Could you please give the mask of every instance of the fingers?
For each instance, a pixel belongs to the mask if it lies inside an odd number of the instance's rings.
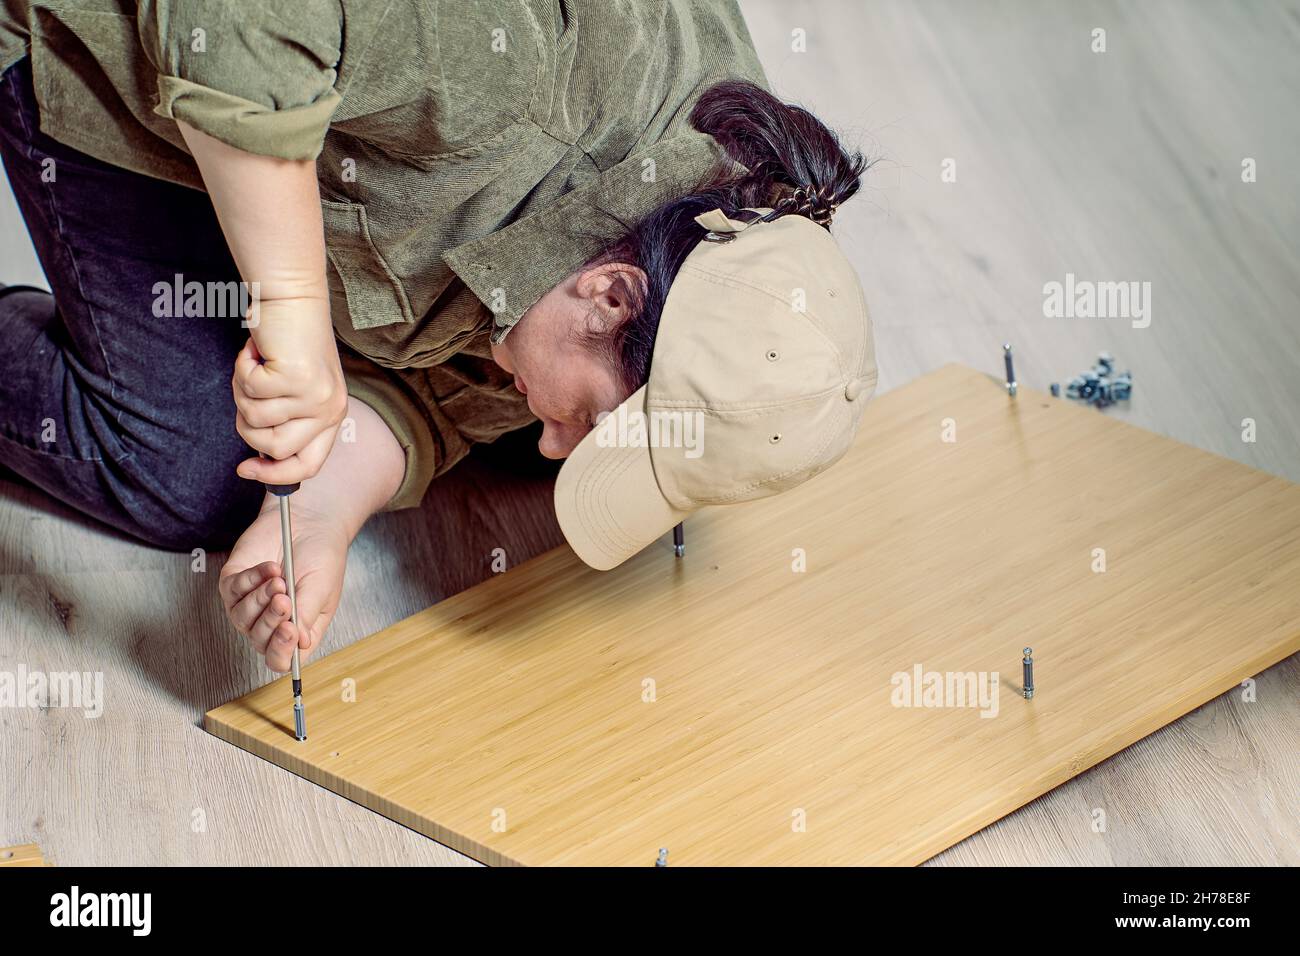
[[[279,576],[279,566],[271,561],[222,580],[221,586],[229,620],[239,633],[245,636],[255,651],[265,656],[269,667],[275,670],[288,670],[297,632],[291,621],[292,606],[284,579]]]
[[[291,619],[292,606],[284,580],[278,576],[271,578],[249,592],[227,614],[238,631],[246,637],[254,650],[265,657],[268,665],[272,670],[282,671],[289,670],[296,632]]]
[[[232,382],[232,387],[237,400],[241,397],[255,400],[279,397],[292,394],[287,388],[290,383],[282,376],[276,376],[264,361],[251,337],[236,357]]]
[[[287,398],[279,398],[255,400],[247,397],[239,389],[234,388],[234,398],[237,412],[249,427],[257,429],[269,429],[289,422],[295,419],[309,418],[312,410],[303,403]]]
[[[291,622],[291,605],[278,563],[268,561],[248,569],[223,577],[218,585],[229,619],[238,632],[248,638],[251,645],[260,654],[267,654],[268,646],[277,633],[285,651],[286,665],[294,643],[294,632]]]
[[[237,357],[231,381],[232,391],[237,410],[253,428],[269,428],[300,418],[318,418],[329,421],[337,401],[335,391],[326,384],[309,388],[306,392],[292,387],[289,377],[283,374],[273,375],[266,370],[271,367],[251,358],[253,354],[244,349]],[[346,411],[346,400],[342,407]]]
[[[276,576],[269,579],[248,593],[228,612],[228,616],[238,632],[246,636],[251,636],[255,626],[275,597],[287,594],[286,584],[281,577]]]
[[[337,396],[339,383],[325,373],[325,365],[304,360],[284,359],[266,360],[248,343],[236,356],[232,385],[237,399],[241,396],[254,401],[281,398],[295,398],[311,408],[329,405]]]
[[[348,410],[348,397],[332,334],[317,342],[310,335],[301,340],[293,336],[268,350],[266,355],[251,336],[236,356],[231,385],[237,410],[236,429],[252,448],[276,461],[267,463],[247,462],[238,469],[241,476],[274,484],[292,484],[318,475],[333,446],[335,435]]]
[[[297,592],[299,629],[298,643],[301,650],[312,650],[319,642],[338,602],[337,585],[333,584],[327,576],[317,575],[302,579]]]
[[[236,472],[242,477],[270,484],[291,484],[314,477],[323,466],[333,446],[337,429],[331,428],[310,441],[301,451],[276,460],[250,458],[240,463]]]
[[[322,397],[296,392],[291,394],[259,395],[257,385],[240,380],[238,365],[232,383],[232,392],[237,411],[251,428],[270,429],[299,419],[316,421],[320,427],[338,423],[344,418],[347,406],[346,395],[341,388],[337,391],[328,388]]]
[[[278,593],[271,598],[249,630],[248,637],[250,644],[256,652],[265,656],[269,643],[280,625],[291,619],[291,603],[286,593]]]
[[[323,633],[300,627],[296,632],[291,621],[286,619],[277,625],[271,633],[271,637],[264,651],[266,663],[269,669],[279,672],[285,672],[291,669],[292,656],[295,645],[299,646],[300,663],[305,661],[318,644]],[[300,634],[302,639],[295,641],[295,634]]]
[[[249,635],[250,642],[256,651],[266,657],[268,665],[272,670],[289,670],[292,652],[294,644],[294,630],[291,620],[291,604],[287,595],[278,595],[267,607]],[[284,666],[274,666],[282,660]]]
[[[297,418],[272,427],[258,428],[251,425],[240,411],[236,416],[236,429],[243,439],[252,447],[279,461],[286,460],[304,450],[318,435],[320,423],[312,419]]]
[[[279,563],[272,561],[267,561],[243,570],[230,573],[224,573],[219,582],[219,592],[228,615],[249,594],[269,579],[278,578],[281,573]]]
[[[241,360],[247,359],[255,363],[260,363],[262,359],[260,352],[251,334],[241,349],[237,356],[236,361],[237,367]]]
[[[260,394],[259,390],[267,387],[266,375],[262,358],[251,336],[236,357],[232,379],[232,387],[237,401],[242,397],[253,399],[275,397],[271,394]]]
[[[328,578],[324,576],[304,577],[298,584],[297,596],[299,628],[295,631],[291,622],[285,622],[275,628],[265,652],[267,667],[280,672],[289,670],[296,637],[301,661],[305,661],[321,642],[337,607],[338,596]]]

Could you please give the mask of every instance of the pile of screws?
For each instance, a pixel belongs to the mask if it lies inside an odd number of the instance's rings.
[[[1066,397],[1079,400],[1100,409],[1121,401],[1128,401],[1131,397],[1132,387],[1131,372],[1127,371],[1116,375],[1114,371],[1114,358],[1107,352],[1101,352],[1096,363],[1091,369],[1076,376],[1066,384]],[[1059,384],[1052,384],[1052,394],[1060,396]]]

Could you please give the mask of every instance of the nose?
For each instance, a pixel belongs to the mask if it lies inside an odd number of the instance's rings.
[[[490,344],[490,351],[492,359],[495,363],[509,374],[514,375],[515,371],[509,355],[508,349],[503,345]]]
[[[563,459],[568,457],[585,436],[588,430],[580,426],[565,425],[554,421],[545,421],[543,432],[538,444],[539,451],[544,457],[552,459]]]

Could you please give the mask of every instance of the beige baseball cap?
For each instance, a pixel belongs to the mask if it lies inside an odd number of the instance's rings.
[[[762,498],[795,487],[828,467],[848,451],[878,377],[870,321],[858,276],[827,229],[798,214],[760,222],[764,210],[748,210],[749,221],[730,218],[717,209],[696,218],[708,233],[686,258],[670,289],[661,315],[647,384],[601,420],[566,459],[555,486],[555,511],[566,539],[584,563],[604,571],[620,565],[701,508]]]

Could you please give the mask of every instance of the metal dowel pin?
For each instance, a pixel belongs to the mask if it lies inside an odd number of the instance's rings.
[[[1023,695],[1025,699],[1032,699],[1034,695],[1034,684],[1032,650],[1030,646],[1023,649],[1022,669],[1023,675]]]
[[[684,527],[682,523],[678,523],[673,530],[674,553],[679,558],[684,556]]]
[[[1013,365],[1012,348],[1011,343],[1004,343],[1004,360],[1006,380],[1006,387],[1009,395],[1013,397],[1017,395],[1017,383],[1015,377]]]

